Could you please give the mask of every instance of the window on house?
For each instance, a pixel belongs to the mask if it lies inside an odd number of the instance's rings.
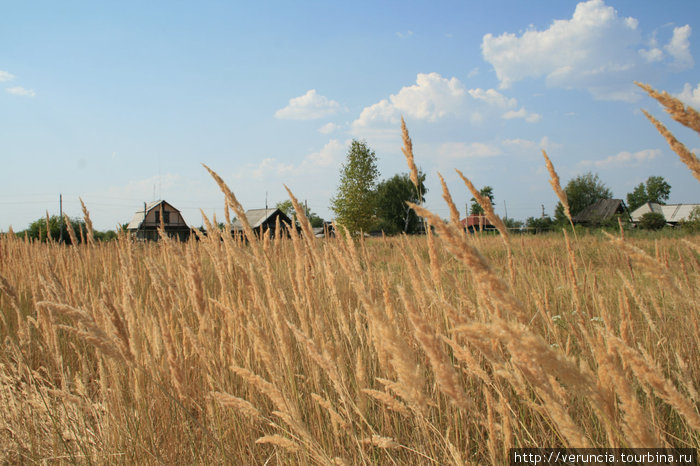
[[[163,214],[163,219],[165,224],[169,224],[170,222],[170,212],[168,211],[164,211]]]
[[[160,211],[156,211],[155,214],[155,223],[160,223]]]

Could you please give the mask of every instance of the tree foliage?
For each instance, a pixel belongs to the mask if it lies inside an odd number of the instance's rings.
[[[52,240],[57,241],[61,240],[61,230],[63,230],[62,238],[64,243],[70,244],[71,241],[65,221],[61,219],[58,215],[49,216],[48,227],[49,234]],[[18,233],[19,235],[44,242],[48,241],[47,228],[47,221],[44,216],[31,223],[27,229],[22,232]],[[85,237],[86,229],[83,219],[72,218],[69,220],[79,242],[81,239],[81,228]]]
[[[612,191],[600,181],[599,175],[588,172],[582,175],[579,175],[568,182],[564,190],[567,196],[571,214],[573,216],[577,215],[587,207],[602,199],[609,199],[613,197]],[[562,203],[558,203],[555,210],[555,217],[558,223],[567,222]]]
[[[377,204],[375,191],[379,174],[377,167],[377,158],[374,151],[369,148],[364,141],[353,140],[348,151],[346,162],[341,169],[341,177],[336,196],[331,201],[331,208],[336,216],[336,222],[346,228],[353,235],[368,231],[376,221]]]
[[[648,202],[652,202],[660,204],[664,204],[669,199],[671,188],[670,184],[668,184],[662,176],[651,176],[646,180],[647,181],[636,186],[632,192],[627,194],[627,205],[630,210],[634,210]]]
[[[485,213],[484,210],[474,197],[471,198],[470,213],[472,215],[482,215]],[[494,204],[494,199],[493,188],[490,186],[485,186],[479,192],[481,196],[489,197],[492,205]]]
[[[527,218],[526,223],[525,222],[526,227],[531,228],[538,232],[551,230],[554,226],[554,222],[551,217],[548,216],[538,217],[539,218],[531,217]]]
[[[419,181],[418,188],[414,185],[407,173],[397,174],[391,178],[383,181],[378,185],[376,197],[377,205],[377,214],[380,220],[378,227],[388,234],[403,232],[409,234],[420,232],[420,219],[413,210],[408,207],[406,200],[417,204],[424,201],[423,195],[427,192],[424,182],[426,177],[425,173],[419,172],[418,177]]]

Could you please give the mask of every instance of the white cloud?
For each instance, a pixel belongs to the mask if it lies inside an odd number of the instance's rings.
[[[408,32],[396,32],[396,35],[400,38],[402,39],[407,38],[413,36],[414,32],[410,30],[406,31]]]
[[[552,143],[548,137],[546,136],[541,138],[539,142],[520,138],[510,139],[504,139],[502,142],[503,147],[507,150],[511,150],[519,152],[539,154],[539,149],[543,149],[547,150],[553,148],[558,148],[562,146],[560,144]]]
[[[345,150],[345,146],[336,139],[331,139],[320,151],[308,155],[302,164],[302,169],[309,166],[328,167],[333,165],[340,160]]]
[[[9,72],[0,70],[0,82],[4,82],[12,80],[15,76],[10,73]]]
[[[301,96],[290,99],[289,105],[275,112],[275,117],[279,119],[304,120],[316,119],[335,114],[340,108],[340,104],[321,95],[319,95],[315,89],[311,89]]]
[[[693,58],[690,52],[690,44],[689,39],[692,29],[688,24],[684,26],[674,28],[672,37],[669,43],[664,48],[675,60],[674,65],[675,65],[681,68],[687,68],[692,67],[694,63]]]
[[[512,110],[508,111],[502,115],[502,118],[508,120],[512,119],[521,118],[530,123],[535,123],[541,119],[541,115],[536,113],[531,113],[527,112],[525,108],[521,107],[518,111]]]
[[[685,83],[684,87],[682,92],[676,95],[677,97],[687,105],[694,107],[696,109],[700,109],[700,82],[694,90],[690,83]]]
[[[487,34],[483,37],[481,48],[484,59],[493,66],[502,88],[509,88],[514,82],[528,78],[545,78],[547,85],[554,87],[587,89],[596,99],[632,101],[639,97],[639,93],[631,85],[632,80],[639,79],[641,68],[651,62],[660,62],[665,56],[663,51],[653,43],[644,45],[637,19],[620,17],[614,8],[606,5],[603,0],[590,0],[577,4],[571,19],[555,20],[547,29],[539,30],[532,27],[520,35],[505,33],[498,36]],[[692,62],[688,40],[691,30],[690,25],[674,29],[673,38],[664,49],[678,66],[689,66]]]
[[[334,169],[341,160],[345,150],[345,146],[338,139],[331,139],[320,151],[309,154],[298,164],[286,163],[282,162],[275,158],[265,158],[256,166],[250,166],[238,173],[237,177],[240,179],[251,178],[259,180],[265,178],[273,177],[284,178],[282,182],[291,177],[295,177],[308,174],[313,171],[325,170],[332,167]]]
[[[457,78],[446,79],[434,72],[428,74],[418,73],[415,85],[404,87],[397,94],[390,97],[392,105],[401,113],[417,119],[435,121],[448,115],[457,113],[466,94],[465,89]]]
[[[355,133],[360,132],[379,123],[398,124],[401,115],[420,120],[435,121],[446,116],[457,114],[465,99],[466,92],[460,81],[456,78],[447,79],[434,72],[427,74],[421,73],[417,75],[416,84],[401,88],[398,93],[373,105],[364,108],[357,120],[352,123],[352,128]]]
[[[36,94],[34,90],[30,89],[23,88],[23,87],[18,86],[16,87],[6,88],[7,92],[13,95],[31,97],[35,97]]]
[[[484,89],[479,88],[468,90],[471,97],[475,99],[483,101],[490,105],[505,108],[511,108],[517,106],[517,100],[514,98],[508,98],[494,89],[482,90]]]
[[[633,153],[625,151],[621,152],[616,155],[607,157],[606,159],[594,161],[595,160],[587,160],[581,161],[582,165],[592,165],[601,168],[628,166],[634,166],[657,158],[662,152],[658,149],[646,149]]]
[[[335,124],[336,123],[329,122],[318,129],[319,132],[323,134],[329,134],[339,128],[339,125]]]
[[[437,151],[438,156],[443,159],[459,159],[472,158],[493,157],[501,154],[501,149],[491,144],[476,142],[467,144],[462,142],[451,142],[439,145]]]

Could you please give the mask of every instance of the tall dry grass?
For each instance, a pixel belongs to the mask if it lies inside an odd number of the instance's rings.
[[[66,247],[53,243],[32,243],[10,234],[0,238],[0,404],[0,456],[8,463],[57,462],[143,464],[503,464],[511,446],[699,447],[700,313],[700,237],[650,240],[586,235],[571,240],[555,234],[509,238],[505,244],[497,237],[468,238],[454,223],[446,223],[420,206],[411,206],[435,227],[434,235],[367,240],[346,238],[319,240],[307,233],[261,238],[246,230],[247,242],[210,227],[208,236],[182,244],[163,237],[159,243],[134,243],[124,236],[112,243]],[[221,178],[212,173],[233,210],[243,209]],[[303,208],[295,206],[304,226]]]

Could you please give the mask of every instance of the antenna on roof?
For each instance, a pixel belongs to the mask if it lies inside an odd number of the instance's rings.
[[[159,152],[158,157],[158,200],[162,200],[162,191],[161,186],[162,188],[161,168],[161,157]]]
[[[265,208],[267,211],[268,207],[268,193],[266,190],[265,204]]]

